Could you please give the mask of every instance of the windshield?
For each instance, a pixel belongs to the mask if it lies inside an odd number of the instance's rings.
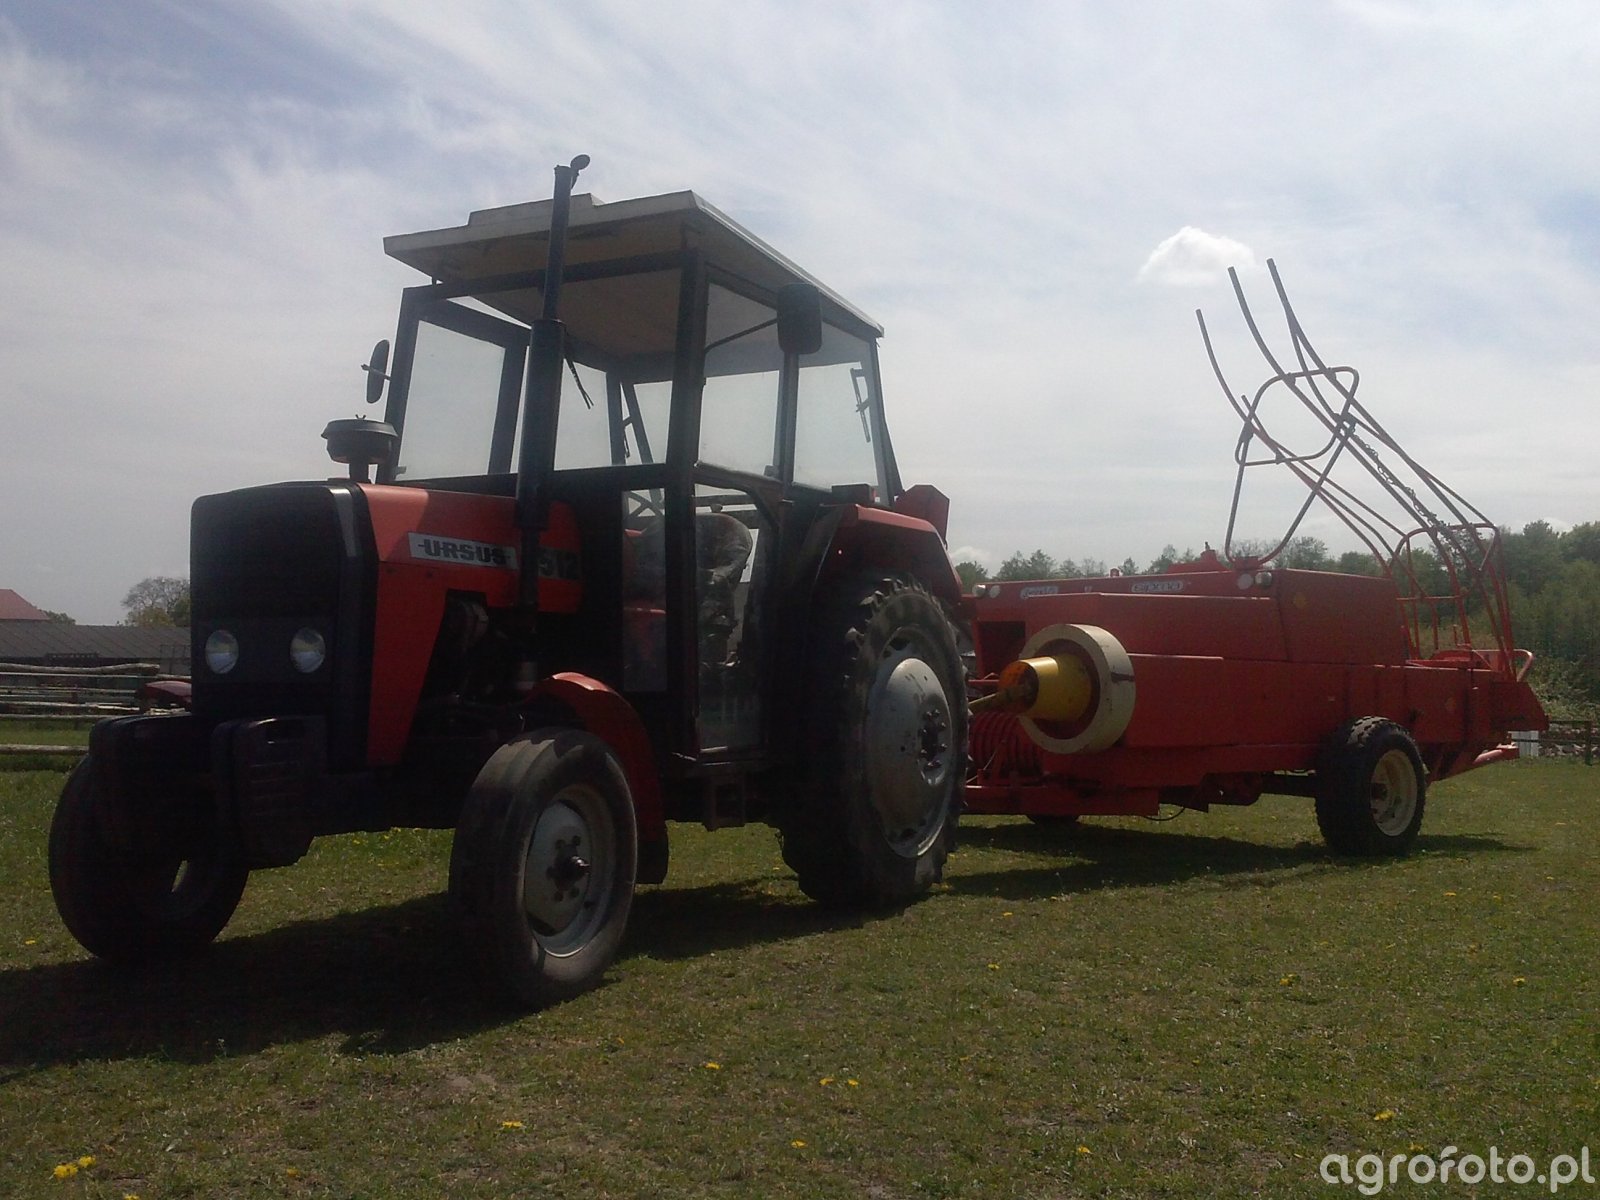
[[[888,499],[877,417],[880,406],[874,360],[869,342],[826,324],[822,346],[816,353],[801,358],[797,410],[794,476],[795,483],[822,488],[856,484],[870,484],[877,500]]]
[[[403,433],[394,475],[409,480],[509,473],[516,468],[528,337],[526,317],[538,311],[543,299],[537,289],[524,287],[420,304],[408,383],[399,399],[391,395],[390,419]],[[676,269],[571,281],[563,285],[562,310],[569,340],[557,430],[556,466],[561,469],[658,462],[665,458],[672,368],[676,338],[679,273]]]

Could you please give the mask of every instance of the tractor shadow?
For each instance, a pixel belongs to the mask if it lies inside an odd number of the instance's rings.
[[[460,949],[459,927],[447,898],[437,895],[316,919],[298,921],[259,933],[227,937],[191,959],[130,969],[86,959],[0,973],[0,1083],[9,1075],[52,1064],[153,1056],[197,1064],[277,1046],[342,1033],[345,1054],[401,1052],[516,1019],[486,999]]]
[[[771,880],[755,879],[682,889],[667,887],[642,889],[636,896],[621,962],[636,955],[665,960],[683,960],[749,945],[777,942],[845,929],[859,928],[894,916],[896,910],[862,914],[836,912],[795,895],[778,898],[763,889]]]
[[[265,931],[225,937],[193,959],[127,970],[87,958],[0,972],[0,1086],[8,1079],[59,1064],[150,1057],[200,1064],[330,1035],[342,1036],[338,1052],[352,1055],[401,1053],[517,1022],[529,1014],[502,1001],[483,982],[462,941],[458,916],[446,894],[436,894],[367,909],[289,923]],[[644,888],[637,894],[626,940],[607,982],[616,980],[630,958],[689,959],[717,951],[862,925],[869,917],[835,915],[807,902],[775,900],[760,889],[767,881],[753,879],[692,888]]]
[[[1091,821],[1063,829],[1051,829],[1020,821],[1013,823],[962,827],[959,843],[962,848],[1030,855],[1050,860],[1048,865],[966,871],[958,854],[945,877],[950,892],[1024,900],[1124,887],[1158,887],[1205,878],[1227,887],[1270,887],[1309,876],[1395,869],[1407,860],[1337,857],[1320,842],[1302,841],[1290,846],[1265,844],[1236,838],[1097,824]],[[1446,854],[1527,853],[1535,847],[1511,844],[1493,836],[1473,834],[1425,835],[1419,836],[1413,853]]]

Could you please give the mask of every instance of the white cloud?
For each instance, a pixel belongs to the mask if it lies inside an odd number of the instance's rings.
[[[1161,242],[1151,253],[1139,271],[1139,279],[1180,287],[1214,286],[1230,267],[1242,271],[1255,269],[1257,265],[1255,254],[1248,246],[1225,236],[1214,234],[1186,224],[1175,234]]]

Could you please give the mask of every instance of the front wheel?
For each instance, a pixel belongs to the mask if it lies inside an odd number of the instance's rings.
[[[91,755],[85,757],[69,774],[52,821],[48,853],[51,890],[64,924],[81,945],[97,957],[127,965],[191,954],[212,942],[229,921],[242,895],[249,872],[235,843],[224,833],[206,796],[159,791],[134,796],[111,790],[99,776]],[[111,836],[114,823],[121,836]]]
[[[909,901],[939,879],[953,841],[965,774],[967,726],[962,667],[949,620],[939,602],[916,582],[893,578],[860,582],[837,593],[822,609],[812,632],[815,655],[807,700],[804,776],[777,812],[785,859],[796,872],[801,890],[821,903],[848,909],[891,906]]]
[[[568,998],[597,985],[619,948],[630,911],[637,869],[637,837],[631,793],[619,761],[603,741],[581,730],[546,730],[502,745],[480,772],[465,801],[452,852],[449,888],[465,917],[469,937],[485,971],[519,1003],[534,1008]]]
[[[1347,724],[1328,742],[1316,771],[1316,813],[1318,825],[1329,847],[1338,853],[1371,856],[1398,856],[1407,853],[1418,836],[1425,808],[1426,776],[1415,742],[1403,727],[1386,719],[1370,717]]]

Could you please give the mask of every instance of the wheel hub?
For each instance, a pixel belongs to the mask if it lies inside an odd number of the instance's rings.
[[[873,805],[889,841],[898,853],[914,856],[923,852],[941,829],[955,755],[952,736],[953,722],[946,693],[936,672],[916,654],[906,651],[884,661],[869,695],[864,731],[868,780]]]
[[[1380,758],[1374,769],[1370,792],[1370,804],[1373,821],[1384,834],[1394,837],[1402,834],[1409,828],[1416,811],[1418,789],[1416,775],[1410,758],[1401,750],[1390,750]]]
[[[539,818],[530,840],[524,876],[523,906],[534,929],[543,934],[557,934],[569,927],[583,911],[592,875],[593,834],[582,812],[571,804],[558,800],[548,806]]]

